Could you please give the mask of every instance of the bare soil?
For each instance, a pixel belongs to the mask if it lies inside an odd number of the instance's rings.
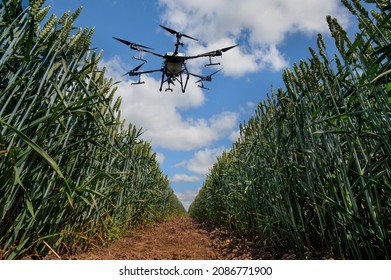
[[[260,246],[258,240],[246,238],[225,230],[203,225],[196,222],[187,216],[180,216],[170,220],[158,223],[150,227],[135,230],[107,247],[97,249],[93,251],[71,256],[61,256],[65,259],[90,260],[216,260],[239,259],[245,260],[258,259],[293,259],[297,257],[294,254],[281,252],[281,250],[270,250],[264,247]]]

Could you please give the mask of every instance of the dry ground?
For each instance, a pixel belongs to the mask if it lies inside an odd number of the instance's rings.
[[[109,246],[86,253],[70,256],[62,257],[66,259],[93,260],[196,260],[215,260],[238,259],[291,259],[296,258],[294,254],[277,253],[257,245],[259,242],[242,237],[220,229],[209,227],[199,224],[187,216],[183,216],[174,218],[170,220],[155,224],[154,226],[133,231],[126,236],[116,241]]]

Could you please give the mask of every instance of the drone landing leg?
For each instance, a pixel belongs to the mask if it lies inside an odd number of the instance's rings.
[[[164,77],[165,73],[163,69],[162,73],[163,71],[162,76],[161,83],[159,91],[161,92],[162,91],[162,87],[164,82]]]
[[[137,82],[133,83],[130,84],[132,85],[136,85],[145,84],[145,81],[141,81],[141,75],[139,75],[139,78]]]
[[[182,93],[186,93],[185,92],[189,78],[189,76],[190,76],[188,71],[186,65],[184,65],[184,72],[183,70],[180,74],[180,81],[182,92]],[[182,73],[186,73],[186,80],[184,84],[183,83]]]
[[[213,58],[209,57],[209,64],[206,64],[204,65],[205,67],[212,66],[220,65],[220,63],[214,63],[213,64],[212,59]]]
[[[209,88],[206,88],[201,80],[201,85],[198,85],[198,87],[204,89],[209,90]]]
[[[139,60],[145,62],[146,62],[148,61],[140,57],[132,56],[133,59]]]
[[[184,86],[183,85],[182,76],[181,74],[181,79],[182,93],[186,93],[185,92],[189,78],[189,74],[187,72],[186,80]]]
[[[133,56],[131,57],[134,59],[139,60],[145,62],[147,62],[147,60],[143,59],[143,51],[141,48],[139,55],[139,57]]]

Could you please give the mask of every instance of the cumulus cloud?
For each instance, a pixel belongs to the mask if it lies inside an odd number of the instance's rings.
[[[176,29],[184,31],[200,39],[204,44],[190,43],[189,51],[196,52],[225,47],[233,44],[240,43],[240,48],[232,49],[224,55],[224,74],[238,76],[265,68],[277,70],[287,67],[288,62],[277,46],[284,41],[287,35],[298,32],[312,34],[327,31],[327,24],[325,19],[327,15],[332,15],[338,18],[343,25],[347,22],[347,12],[342,8],[339,0],[320,1],[316,0],[282,0],[278,1],[262,0],[232,0],[228,2],[224,0],[201,0],[197,1],[179,0],[159,0],[162,11],[162,18],[165,23]]]
[[[177,192],[175,193],[178,198],[182,203],[187,211],[190,205],[194,200],[194,199],[197,195],[200,189],[200,188],[196,189],[188,189],[182,192]]]
[[[185,166],[188,171],[198,174],[203,175],[207,175],[210,169],[216,161],[216,158],[222,154],[225,149],[226,151],[225,147],[221,147],[217,148],[206,148],[202,150],[199,150],[195,152],[193,158],[181,162],[176,165],[176,167],[183,166]]]
[[[153,146],[179,151],[188,151],[209,145],[215,141],[228,137],[231,132],[236,129],[239,116],[239,113],[226,111],[203,118],[183,118],[179,111],[191,108],[196,108],[204,105],[205,97],[201,89],[195,85],[189,83],[186,93],[182,93],[177,87],[174,92],[160,93],[158,90],[161,82],[148,75],[143,75],[142,79],[146,83],[140,86],[130,84],[135,81],[130,80],[126,77],[122,77],[129,67],[122,62],[117,56],[101,63],[107,66],[107,74],[117,80],[123,80],[117,86],[118,88],[116,94],[121,97],[122,101],[121,108],[121,117],[130,122],[138,127],[143,129],[143,139],[151,142]]]
[[[181,0],[159,0],[161,23],[199,39],[195,41],[183,39],[185,43],[185,52],[189,54],[198,54],[238,44],[240,45],[224,53],[222,58],[214,57],[213,62],[221,62],[223,69],[219,74],[235,77],[239,77],[265,69],[277,71],[288,66],[289,59],[281,52],[280,47],[288,36],[297,33],[312,35],[316,33],[327,31],[326,15],[336,16],[342,25],[346,25],[348,16],[340,6],[340,0],[281,0],[277,1],[263,0],[199,0],[195,1]],[[239,112],[224,111],[211,113],[214,115],[192,118],[184,117],[183,111],[204,106],[206,101],[203,91],[190,81],[184,94],[180,91],[179,86],[173,87],[174,93],[166,92],[159,93],[160,79],[150,75],[141,75],[146,84],[132,87],[131,83],[135,81],[121,75],[135,67],[125,63],[118,57],[114,57],[101,63],[107,67],[107,74],[116,81],[120,81],[116,95],[122,98],[121,117],[143,129],[143,139],[150,141],[154,147],[178,151],[195,151],[192,158],[176,165],[183,166],[196,175],[176,174],[169,181],[176,183],[195,183],[207,174],[219,155],[224,151],[225,147],[211,148],[218,140],[229,139],[234,142],[240,136],[237,127],[240,114],[245,115],[255,110],[256,104],[250,102],[239,106]],[[192,73],[201,74],[203,65],[209,62],[208,58],[188,60],[187,66]],[[199,190],[188,190],[176,194],[187,209]],[[162,164],[166,157],[162,154],[156,154],[157,160]],[[206,70],[211,73],[219,68]]]
[[[229,139],[233,142],[239,141],[238,140],[240,136],[240,131],[239,129],[235,131],[234,131],[229,135]]]
[[[159,164],[162,164],[163,163],[165,159],[165,155],[162,153],[156,153],[156,160],[157,160]]]
[[[201,180],[201,178],[197,176],[193,176],[185,174],[175,174],[174,176],[170,178],[170,182],[173,183],[192,183],[197,182]]]

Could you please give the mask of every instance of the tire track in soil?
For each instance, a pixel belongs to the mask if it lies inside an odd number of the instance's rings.
[[[295,257],[293,254],[272,254],[267,250],[256,245],[254,241],[238,236],[233,235],[227,231],[221,230],[214,228],[208,228],[197,223],[188,216],[180,216],[170,220],[158,223],[150,227],[134,230],[129,234],[114,242],[107,247],[103,247],[90,252],[64,257],[64,259],[91,260],[216,260],[239,259],[291,259]]]

